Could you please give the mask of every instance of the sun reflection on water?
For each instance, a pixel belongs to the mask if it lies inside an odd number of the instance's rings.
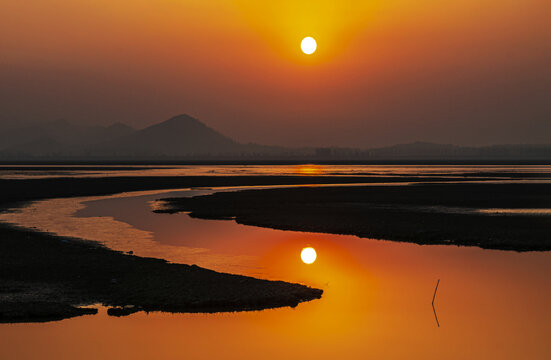
[[[302,261],[306,264],[311,264],[315,262],[317,257],[317,254],[314,248],[310,247],[306,247],[302,249],[301,253],[301,257]]]
[[[304,165],[301,165],[296,168],[296,173],[300,175],[320,175],[324,173],[324,169],[322,166],[313,164],[308,164]]]

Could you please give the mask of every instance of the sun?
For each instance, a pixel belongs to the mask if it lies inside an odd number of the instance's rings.
[[[302,40],[301,45],[302,52],[308,55],[312,54],[316,51],[317,45],[316,40],[312,37],[306,37]]]
[[[317,255],[315,249],[311,247],[307,247],[302,249],[301,256],[302,261],[306,264],[310,264],[314,263],[317,257]]]

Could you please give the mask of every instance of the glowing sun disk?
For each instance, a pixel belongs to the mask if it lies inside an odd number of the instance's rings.
[[[317,47],[317,43],[313,37],[306,37],[302,40],[301,44],[301,48],[304,53],[309,55],[315,52]]]
[[[311,247],[307,247],[302,249],[301,256],[302,261],[306,264],[310,264],[314,263],[317,257],[317,255],[315,249]]]

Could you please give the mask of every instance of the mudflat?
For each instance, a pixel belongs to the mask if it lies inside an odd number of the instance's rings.
[[[243,276],[221,273],[191,265],[169,263],[161,259],[143,258],[107,249],[96,243],[77,239],[65,238],[0,224],[0,322],[26,322],[49,321],[96,313],[96,309],[82,306],[100,303],[109,307],[108,313],[117,316],[126,315],[138,311],[207,312],[257,310],[285,306],[295,306],[301,302],[320,298],[324,291],[306,286],[279,281],[269,281]],[[38,199],[60,197],[113,194],[117,192],[200,186],[227,186],[245,184],[263,185],[280,182],[303,183],[309,181],[304,178],[273,179],[269,177],[240,179],[219,177],[189,177],[150,178],[120,177],[122,178],[0,180],[0,211]],[[329,178],[320,181],[333,181]]]
[[[0,225],[0,322],[32,322],[57,320],[87,314],[94,314],[98,310],[81,306],[100,303],[110,308],[107,313],[118,316],[138,311],[199,312],[242,311],[287,306],[295,306],[300,302],[320,298],[323,291],[301,285],[278,281],[269,281],[243,276],[221,273],[190,265],[169,263],[161,259],[143,258],[110,250],[93,242],[58,237],[42,233]]]
[[[200,187],[249,186],[322,184],[377,183],[394,183],[418,181],[428,182],[433,181],[455,181],[456,179],[437,175],[429,177],[420,178],[415,176],[379,176],[375,177],[365,174],[365,176],[281,176],[277,175],[261,176],[161,176],[130,176],[87,178],[64,177],[60,178],[10,179],[0,179],[0,204],[49,198],[71,197],[78,196],[95,196],[113,194],[122,192]],[[465,181],[490,180],[495,178],[497,174],[487,174],[465,179]],[[530,177],[534,174],[525,174]]]
[[[488,184],[450,183],[436,184],[426,183],[417,185],[401,186],[317,187],[252,190],[234,192],[223,192],[189,198],[163,198],[165,206],[157,212],[190,212],[190,216],[208,219],[231,219],[243,224],[286,230],[356,235],[362,237],[426,244],[440,244],[464,246],[477,246],[483,248],[522,251],[551,251],[551,216],[537,216],[529,211],[517,213],[513,210],[527,209],[543,210],[551,208],[551,184]],[[497,212],[492,209],[511,209],[507,214]]]
[[[113,194],[118,192],[194,187],[271,185],[423,182],[419,185],[409,186],[315,187],[228,192],[186,199],[165,199],[165,212],[191,211],[192,217],[232,219],[244,224],[292,230],[344,234],[426,244],[472,245],[487,248],[522,251],[551,249],[550,216],[492,216],[469,213],[469,209],[478,207],[551,208],[551,185],[544,184],[455,184],[452,179],[438,176],[423,178],[403,176],[397,177],[365,176],[218,176],[75,178],[0,180],[0,211],[30,201],[46,198]],[[48,321],[95,313],[96,309],[82,306],[100,303],[110,307],[109,314],[119,316],[141,311],[201,312],[251,310],[293,305],[321,297],[323,291],[296,284],[269,281],[215,272],[192,265],[172,264],[160,259],[143,258],[110,250],[92,242],[59,237],[0,224],[0,322]],[[492,180],[497,174],[485,174],[467,180]]]

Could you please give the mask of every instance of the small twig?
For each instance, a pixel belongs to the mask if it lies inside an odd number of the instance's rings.
[[[432,301],[432,305],[434,305],[434,303],[438,287],[439,283],[440,280],[438,279],[435,290],[433,296]]]
[[[434,305],[433,306],[432,305],[433,311],[437,325],[439,328],[439,323],[436,311]]]
[[[432,306],[436,322],[438,327],[439,327],[439,323],[436,311],[434,305],[434,303],[438,287],[439,283],[440,280],[438,279],[435,290],[433,295],[432,302]]]

